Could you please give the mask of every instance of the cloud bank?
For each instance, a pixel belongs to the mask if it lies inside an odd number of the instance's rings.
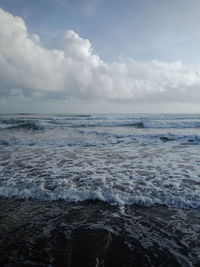
[[[62,38],[62,49],[46,49],[42,44],[38,35],[34,34],[29,34],[27,27],[23,19],[0,9],[0,95],[1,99],[8,97],[29,97],[67,99],[81,99],[91,101],[96,101],[100,100],[132,103],[189,102],[199,103],[200,99],[200,66],[187,66],[179,62],[161,62],[157,61],[147,62],[137,62],[131,59],[121,62],[105,63],[98,55],[93,52],[92,45],[88,39],[81,38],[78,34],[71,30],[65,31]]]

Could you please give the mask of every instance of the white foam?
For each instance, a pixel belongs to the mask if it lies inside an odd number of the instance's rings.
[[[200,120],[162,120],[144,120],[142,122],[145,128],[178,128],[200,128]]]
[[[70,201],[82,201],[88,199],[96,199],[121,206],[130,204],[153,205],[157,204],[188,208],[200,208],[200,155],[199,151],[200,135],[199,129],[185,128],[178,130],[173,129],[169,131],[164,128],[149,130],[124,127],[92,128],[88,127],[80,128],[49,126],[48,119],[36,118],[40,125],[47,124],[46,131],[35,131],[1,130],[0,147],[0,196],[8,198],[19,198],[26,199],[31,198],[46,201],[61,200]],[[149,120],[158,125],[175,123],[169,115],[168,119],[153,115],[143,118],[138,116],[134,116],[134,120]],[[121,114],[116,120],[121,121],[121,125],[133,119],[133,115],[123,117]],[[100,122],[106,124],[105,120],[112,125],[112,115],[105,117],[95,117]],[[194,117],[188,123],[189,117],[185,116],[180,123],[191,124],[199,117]],[[92,117],[81,117],[80,121],[92,120]],[[61,120],[67,118],[59,116]]]
[[[45,189],[40,186],[34,186],[31,188],[18,188],[14,186],[0,186],[0,196],[4,198],[29,199],[34,199],[42,201],[49,201],[62,200],[70,202],[74,202],[88,200],[99,200],[113,204],[122,206],[125,205],[137,204],[146,206],[150,206],[158,204],[161,205],[166,205],[170,207],[193,208],[200,209],[200,200],[198,196],[194,194],[193,197],[183,196],[180,195],[174,196],[168,192],[164,195],[161,194],[163,193],[155,190],[153,195],[150,188],[149,191],[149,195],[142,195],[141,191],[140,193],[132,191],[132,194],[127,194],[123,192],[112,190],[109,192],[103,191],[106,189],[105,187],[99,188],[99,190],[94,191],[90,188],[86,189],[70,188],[58,188],[53,190],[53,191]],[[162,197],[159,196],[162,195]]]

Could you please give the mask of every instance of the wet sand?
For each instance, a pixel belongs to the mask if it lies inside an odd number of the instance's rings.
[[[125,207],[124,210],[99,201],[87,201],[75,203],[58,202],[46,202],[11,200],[0,200],[0,266],[72,266],[74,267],[111,266],[115,267],[120,266],[200,266],[200,215],[199,210],[170,208],[163,206],[146,207],[133,205]]]

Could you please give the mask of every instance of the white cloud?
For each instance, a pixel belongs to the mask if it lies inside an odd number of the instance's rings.
[[[115,62],[108,64],[102,61],[98,55],[94,54],[89,40],[81,38],[78,34],[71,30],[66,31],[63,35],[63,45],[62,50],[50,50],[43,47],[41,43],[38,35],[29,35],[26,25],[22,18],[12,16],[11,14],[0,9],[0,96],[5,98],[15,96],[48,98],[67,99],[71,98],[76,99],[82,99],[106,101],[126,102],[143,103],[147,102],[151,103],[166,102],[200,102],[200,66],[188,66],[184,65],[180,62],[175,62],[169,63],[156,61],[144,63],[129,60],[123,63]]]

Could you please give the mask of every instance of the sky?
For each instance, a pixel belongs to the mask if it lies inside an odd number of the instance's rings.
[[[199,51],[200,43],[200,0],[89,0],[0,0],[0,113],[34,112],[45,113],[132,113],[137,112],[144,113],[153,112],[160,113],[173,112],[190,113],[200,113],[200,55]]]

